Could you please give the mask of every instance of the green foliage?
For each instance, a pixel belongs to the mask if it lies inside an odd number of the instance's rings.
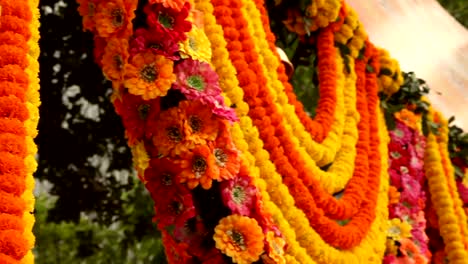
[[[439,3],[456,19],[463,25],[468,28],[468,1],[464,0],[438,0]]]
[[[42,194],[37,198],[36,209],[36,224],[34,230],[36,237],[36,246],[34,250],[37,264],[56,264],[65,263],[70,264],[113,263],[117,264],[132,263],[166,263],[162,245],[159,234],[151,223],[153,202],[141,184],[136,184],[135,188],[123,194],[122,199],[124,203],[124,217],[108,226],[96,223],[91,216],[82,214],[78,223],[62,221],[58,223],[47,222],[48,211],[53,207],[57,199],[47,194]]]

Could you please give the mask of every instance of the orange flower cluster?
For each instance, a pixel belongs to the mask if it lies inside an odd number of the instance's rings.
[[[25,161],[29,151],[26,139],[28,133],[25,124],[30,117],[27,106],[27,92],[31,81],[26,71],[29,65],[28,60],[29,49],[28,42],[31,37],[32,10],[31,1],[0,0],[1,13],[0,20],[0,74],[0,263],[23,263],[26,255],[33,246],[34,241],[30,241],[25,235],[27,224],[24,219],[24,214],[28,214],[29,207],[23,196],[28,187],[26,182],[28,171]]]

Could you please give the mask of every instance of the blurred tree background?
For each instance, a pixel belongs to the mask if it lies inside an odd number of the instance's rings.
[[[153,214],[152,201],[144,187],[136,178],[132,167],[131,154],[125,142],[123,128],[109,100],[112,85],[103,78],[100,70],[93,60],[92,35],[83,31],[75,0],[40,0],[41,16],[41,55],[40,59],[41,99],[39,135],[36,141],[39,147],[39,167],[36,176],[38,182],[35,225],[36,243],[35,253],[37,264],[112,263],[166,263],[158,232],[151,221]],[[313,116],[318,93],[313,85],[315,77],[315,52],[300,45],[296,37],[285,30],[275,12],[270,12],[272,27],[278,38],[278,45],[284,49],[296,68],[292,81],[298,95]],[[468,26],[468,0],[439,0],[463,25]],[[269,5],[269,11],[273,11],[273,5]]]

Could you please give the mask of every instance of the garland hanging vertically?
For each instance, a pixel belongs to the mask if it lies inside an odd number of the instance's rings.
[[[37,133],[36,129],[39,116],[38,112],[39,100],[39,81],[38,76],[39,66],[37,61],[39,54],[38,42],[39,38],[39,13],[37,0],[23,1],[13,1],[1,0],[0,5],[1,9],[0,22],[0,47],[2,55],[0,61],[0,202],[0,263],[34,263],[34,258],[31,250],[34,245],[34,236],[32,232],[34,221],[34,198],[33,194],[34,182],[33,173],[36,169],[37,164],[35,158],[37,149],[33,140]]]

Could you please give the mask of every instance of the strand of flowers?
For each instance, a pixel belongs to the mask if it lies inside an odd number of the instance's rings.
[[[380,49],[380,56],[381,70],[379,73],[379,86],[382,92],[389,96],[397,92],[403,83],[404,79],[401,71],[399,63],[396,59],[391,58],[389,52],[383,49]]]
[[[318,234],[308,227],[308,222],[303,212],[299,211],[294,205],[294,201],[288,193],[287,188],[281,182],[281,177],[274,170],[274,166],[268,158],[268,154],[262,148],[257,129],[252,126],[252,122],[240,115],[243,132],[248,140],[248,144],[242,144],[246,147],[251,146],[250,153],[254,154],[259,162],[260,176],[266,180],[268,189],[276,205],[280,207],[289,223],[282,219],[278,221],[287,225],[291,224],[297,232],[297,237],[301,244],[307,247],[309,254],[316,257],[323,263],[364,263],[367,261],[360,261],[370,259],[377,263],[382,257],[383,253],[376,255],[370,253],[376,252],[370,248],[374,248],[377,245],[384,245],[380,230],[387,213],[386,209],[381,210],[386,206],[379,206],[378,220],[374,222],[366,240],[362,243],[363,247],[354,248],[353,252],[337,250],[324,243]],[[236,111],[245,115],[249,108],[241,101],[243,90],[233,91],[237,87],[235,77],[235,71],[232,67],[228,67],[229,63],[227,51],[223,48],[227,45],[222,36],[221,28],[215,24],[214,17],[210,14],[213,12],[213,8],[209,2],[205,0],[203,3],[197,3],[197,8],[205,13],[205,22],[207,35],[213,44],[213,54],[217,54],[214,58],[213,62],[222,79],[227,85],[223,89],[232,99],[237,106]],[[386,188],[383,180],[380,190],[379,205],[386,204]],[[298,248],[294,247],[288,240],[288,251],[298,252]],[[381,145],[381,151],[386,151],[386,145]],[[385,180],[389,178],[383,169],[383,176],[386,175]],[[301,261],[299,263],[311,263],[313,262]],[[275,214],[275,220],[281,213]],[[233,132],[236,139],[239,135]],[[284,231],[283,226],[279,224],[282,231]],[[288,237],[289,232],[283,232]],[[385,158],[381,160],[385,164]],[[377,241],[381,241],[381,243],[374,243]]]
[[[0,59],[0,169],[1,176],[0,185],[0,241],[0,263],[7,263],[30,263],[31,259],[28,253],[34,244],[34,240],[30,230],[33,220],[33,216],[25,216],[31,213],[31,194],[32,188],[30,178],[27,174],[31,172],[24,158],[34,150],[27,143],[28,129],[33,120],[29,121],[28,107],[26,103],[28,99],[27,89],[37,89],[36,83],[31,83],[25,70],[29,67],[27,55],[29,51],[28,42],[32,34],[31,29],[38,25],[32,21],[31,9],[35,8],[25,1],[14,1],[0,0],[2,11],[0,18],[0,51],[2,55]]]
[[[424,182],[423,162],[425,143],[425,139],[417,129],[417,125],[403,119],[397,121],[396,129],[390,132],[392,140],[389,145],[389,156],[391,164],[389,171],[391,176],[392,188],[390,192],[392,202],[389,206],[390,214],[390,226],[388,230],[387,252],[384,263],[394,263],[398,260],[405,261],[416,261],[416,263],[427,263],[431,256],[431,254],[428,249],[428,238],[425,233],[426,223],[424,212],[425,197],[425,193],[422,186]],[[412,112],[405,115],[414,115]],[[413,118],[412,121],[416,121],[419,119]]]
[[[328,47],[328,43],[325,43],[325,49],[319,49],[319,65],[318,63],[320,86],[320,95],[318,106],[316,110],[316,117],[312,120],[304,109],[302,103],[298,100],[288,79],[288,77],[285,73],[285,67],[280,63],[277,68],[279,78],[283,85],[290,104],[294,106],[296,114],[313,139],[320,143],[328,136],[330,132],[337,132],[333,130],[341,129],[338,124],[334,124],[334,117],[339,115],[336,108],[336,98],[337,88],[341,88],[336,81],[339,80],[334,75],[338,72],[336,68],[336,52]],[[261,13],[261,18],[271,50],[275,51],[275,37],[270,30],[268,18],[264,5],[264,0],[255,0],[256,6]],[[279,56],[274,52],[278,60],[279,62]],[[338,143],[333,143],[338,145]]]
[[[468,254],[464,246],[463,239],[461,235],[460,225],[454,209],[454,202],[451,196],[445,174],[439,149],[439,144],[435,135],[431,133],[427,137],[427,142],[424,160],[424,167],[425,171],[432,203],[435,208],[437,215],[440,229],[440,233],[444,241],[447,257],[450,263],[465,263],[468,258]],[[431,110],[429,118],[433,119],[434,112]]]
[[[344,92],[346,111],[343,116],[340,112],[340,108],[338,104],[335,116],[337,120],[341,117],[345,117],[344,126],[344,130],[341,137],[342,144],[339,152],[335,158],[336,150],[325,154],[315,155],[310,152],[321,153],[328,151],[321,146],[336,144],[337,148],[340,144],[336,143],[332,143],[338,135],[332,131],[321,145],[311,142],[308,152],[315,161],[319,161],[319,166],[327,164],[333,161],[332,166],[325,172],[318,169],[313,172],[319,180],[324,189],[329,193],[335,193],[343,190],[344,187],[352,176],[354,168],[354,161],[356,154],[355,146],[358,138],[357,123],[359,116],[355,106],[356,104],[355,92],[356,76],[354,72],[354,60],[351,58],[347,58],[352,69],[345,73],[345,83]],[[267,47],[259,48],[260,53],[266,52],[270,52],[275,49],[275,37],[270,30],[268,18],[262,0],[255,0],[256,6],[261,15],[261,20],[264,26],[254,26],[260,32],[256,39],[256,44],[267,38],[270,51]],[[302,105],[297,100],[286,75],[284,72],[284,66],[280,63],[272,67],[275,63],[271,56],[266,64],[271,68],[268,72],[274,72],[275,67],[277,70],[277,76],[282,82],[289,97],[289,103],[296,106],[296,114],[300,117]],[[300,142],[307,142],[308,133],[302,128],[296,125],[293,130]],[[322,56],[321,61],[325,68],[334,68],[329,65],[334,65],[332,61],[325,63],[323,62],[334,56]],[[315,122],[308,117],[302,118],[301,122],[308,121]],[[289,114],[283,115],[287,118],[291,116],[296,117],[291,110]],[[338,66],[342,66],[342,60],[338,58]],[[284,108],[292,106],[286,103],[282,105]],[[249,14],[249,17],[258,16],[257,14]],[[321,83],[321,89],[328,86]],[[319,159],[325,156],[329,156],[329,159]],[[339,88],[336,94],[341,95]],[[333,42],[329,42],[329,45],[333,46]],[[264,27],[264,32],[259,30]],[[277,94],[283,94],[279,90]],[[338,127],[334,125],[333,130]],[[277,62],[279,58],[276,54]],[[338,84],[337,88],[342,87]],[[332,88],[334,86],[328,85]]]
[[[251,34],[255,39],[255,43],[261,43],[259,44],[260,46],[262,42],[265,42],[265,38],[263,34],[258,34],[258,37],[253,31]],[[321,170],[316,167],[313,163],[311,163],[311,167],[312,174],[317,175],[323,174]],[[251,18],[249,21],[255,21],[258,16],[258,14],[256,15],[252,12],[245,16]],[[267,45],[267,47],[265,47],[259,46],[258,51],[261,55],[264,51],[269,50]],[[340,162],[340,160],[336,160],[333,164],[338,166],[336,167],[342,167],[343,163]],[[294,112],[290,113],[285,112],[280,110],[280,112],[283,112],[285,117],[290,116],[294,116]],[[327,177],[318,177],[322,183],[323,179],[327,179]],[[303,157],[308,154],[301,152],[301,156]],[[258,25],[253,24],[253,28],[258,28]],[[273,63],[266,62],[268,63],[263,63],[266,65],[270,65]],[[333,47],[333,42],[329,40],[328,44],[329,42]],[[352,170],[347,173],[352,176]],[[276,72],[274,68],[269,71]],[[343,70],[338,69],[339,73]],[[277,93],[279,98],[280,91]],[[332,179],[339,178],[337,177],[332,177]],[[259,64],[263,64],[261,60]],[[342,66],[342,63],[337,64]],[[270,91],[274,92],[275,91],[270,89]],[[281,109],[281,106],[278,106],[279,109]],[[296,147],[296,149],[300,150],[301,149]],[[289,132],[292,129],[288,129]],[[353,162],[353,159],[351,159],[351,162]],[[343,166],[345,168],[348,166]],[[354,148],[355,145],[352,146]],[[328,176],[330,175],[325,175]],[[354,143],[355,144],[355,140]]]
[[[450,155],[448,152],[448,133],[449,131],[447,121],[443,119],[439,113],[436,113],[437,115],[436,119],[440,120],[441,126],[440,131],[440,135],[437,137],[439,145],[439,150],[449,190],[453,200],[454,204],[454,209],[457,216],[461,231],[461,233],[465,248],[468,252],[468,241],[467,218],[465,212],[463,208],[463,204],[460,198],[454,177],[452,176],[455,175],[453,166],[450,160]]]
[[[35,238],[33,232],[33,227],[35,220],[33,213],[35,201],[33,191],[35,184],[33,174],[37,168],[37,163],[35,156],[38,150],[36,145],[33,140],[38,134],[37,127],[39,119],[39,110],[40,100],[39,89],[40,89],[38,73],[39,73],[39,64],[38,59],[40,54],[39,43],[40,34],[39,29],[40,24],[39,19],[40,14],[39,9],[39,0],[28,0],[30,11],[32,15],[32,20],[30,26],[31,37],[28,42],[29,51],[27,55],[28,63],[28,67],[24,71],[28,74],[29,82],[29,86],[26,92],[26,105],[29,115],[29,119],[24,122],[26,133],[26,142],[27,156],[25,157],[26,183],[26,189],[21,197],[26,202],[26,209],[23,215],[23,220],[25,224],[24,235],[28,242],[29,250],[27,254],[22,258],[21,263],[34,263],[34,256],[32,252],[35,242]]]
[[[311,197],[307,193],[307,191],[301,190],[301,194],[303,197],[298,198],[296,194],[296,196],[298,205],[308,209],[308,215],[310,218],[312,225],[322,225],[321,227],[327,226],[327,228],[316,228],[320,232],[327,232],[327,242],[331,243],[335,243],[339,244],[341,240],[341,242],[346,241],[347,246],[349,246],[349,239],[347,242],[346,239],[354,236],[354,239],[350,239],[355,243],[362,238],[362,233],[363,229],[354,229],[352,224],[356,224],[359,220],[369,221],[373,221],[367,217],[354,217],[352,221],[349,225],[343,227],[339,227],[334,221],[327,220],[324,216],[321,217],[316,215],[316,217],[311,217],[312,214],[316,213],[321,214],[321,209],[318,209],[311,201]],[[280,170],[280,169],[289,176],[285,179],[289,181],[289,185],[293,183],[291,181],[296,182],[295,185],[296,188],[302,188],[296,175],[294,174],[296,173],[294,169],[286,163],[276,167]],[[261,134],[263,133],[262,138],[270,141],[268,148],[275,150],[275,144],[279,143],[271,140],[274,137],[266,129],[262,129]],[[333,233],[343,228],[350,229],[349,232],[343,232],[348,234],[350,237],[341,237],[341,239],[331,239],[332,236],[338,237]],[[287,162],[287,159],[281,158],[279,155],[278,148],[277,150],[270,153],[276,155],[276,162]],[[365,205],[370,207],[375,208],[375,199],[370,198],[368,203]],[[261,107],[255,111],[248,114],[255,116],[259,116],[262,112]],[[288,155],[295,154],[295,150],[290,148],[286,151]],[[300,161],[302,157],[294,156],[295,157],[290,159],[295,162]],[[355,195],[354,196],[350,196],[352,201],[356,201],[360,198]],[[273,108],[266,110],[270,113],[275,113],[275,109]],[[243,38],[245,43],[245,39],[249,39],[249,35],[244,35]],[[325,210],[329,214],[335,213],[335,212],[331,210]],[[374,209],[370,210],[362,210],[362,212],[370,213],[368,212],[374,210]],[[280,120],[280,117],[276,116],[275,117],[274,121]],[[288,142],[288,139],[281,137],[284,142]],[[252,58],[254,55],[247,55],[246,58]],[[235,15],[238,21],[241,16],[236,15]],[[256,86],[255,89],[260,88],[264,88],[261,86]],[[276,134],[284,135],[283,131]],[[283,147],[288,145],[288,143],[283,143]],[[246,32],[240,30],[239,32],[242,34]],[[262,114],[262,123],[265,119]],[[301,166],[300,162],[299,164],[295,165],[296,167]],[[308,186],[314,187],[313,184],[308,184]],[[248,53],[253,51],[249,50],[244,52]],[[372,196],[372,191],[367,193]],[[223,19],[220,14],[220,22]],[[298,189],[295,189],[294,192],[298,192]],[[263,93],[267,92],[264,89],[262,92]],[[324,202],[323,198],[322,200],[318,200],[318,201]],[[364,226],[369,227],[369,225],[359,225]],[[373,187],[373,191],[377,190]],[[246,96],[247,100],[250,98]],[[375,180],[374,182],[369,182],[375,184]],[[361,188],[362,184],[358,186]],[[372,218],[373,213],[372,211],[371,218]],[[232,6],[230,10],[233,10]],[[237,28],[238,31],[241,28]],[[240,55],[234,55],[237,57]],[[252,66],[252,63],[248,64]],[[301,180],[304,180],[303,176]],[[343,213],[338,211],[337,213]],[[361,235],[355,235],[359,233]],[[255,84],[259,82],[254,82]],[[249,83],[252,83],[250,80]],[[228,23],[230,22],[224,21]],[[319,195],[316,196],[320,197]],[[253,78],[253,76],[250,77]],[[246,88],[243,89],[246,90]],[[275,128],[275,126],[272,127]],[[314,185],[317,186],[317,184]],[[232,37],[234,36],[229,36]],[[354,188],[349,188],[352,189]]]
[[[304,158],[306,158],[310,155],[311,159],[320,166],[330,164],[335,159],[337,151],[343,143],[342,140],[343,131],[345,126],[345,116],[346,112],[343,93],[344,87],[343,64],[336,51],[333,45],[333,41],[323,41],[323,46],[319,43],[318,47],[320,90],[320,97],[315,122],[331,125],[326,128],[330,131],[327,136],[321,143],[314,141],[310,132],[306,130],[303,124],[298,117],[294,105],[289,104],[289,100],[284,91],[283,83],[278,79],[277,69],[281,63],[276,53],[276,47],[272,48],[266,37],[264,25],[259,12],[254,3],[246,1],[242,9],[251,19],[249,19],[249,29],[257,44],[259,57],[266,73],[267,81],[267,85],[271,86],[270,92],[277,107],[279,112],[283,113],[285,125],[289,125],[292,129],[286,129],[291,132],[291,137],[295,136],[306,151]],[[334,108],[334,113],[328,111],[324,113],[323,108]]]
[[[196,8],[204,13],[205,31],[212,44],[213,54],[213,64],[220,77],[220,83],[224,92],[231,103],[236,105],[236,111],[240,119],[240,126],[234,125],[232,131],[234,140],[236,140],[236,146],[244,153],[244,157],[249,158],[250,164],[258,166],[259,170],[251,169],[251,171],[258,171],[259,176],[264,179],[257,178],[263,197],[270,197],[272,202],[266,202],[266,207],[272,214],[281,231],[282,231],[288,244],[287,253],[292,255],[300,263],[314,263],[297,241],[295,231],[290,228],[294,226],[299,227],[296,224],[299,212],[295,206],[292,198],[289,194],[287,189],[281,182],[281,177],[276,171],[274,166],[269,159],[269,155],[262,147],[262,143],[259,139],[258,130],[253,125],[251,120],[247,115],[249,108],[247,104],[242,100],[243,96],[243,92],[239,87],[235,69],[229,59],[229,55],[226,49],[227,43],[223,37],[222,28],[217,24],[213,15],[214,8],[209,0],[196,0]],[[302,228],[307,228],[307,225],[303,225]],[[241,141],[244,137],[245,142]],[[250,153],[253,155],[246,155]]]

